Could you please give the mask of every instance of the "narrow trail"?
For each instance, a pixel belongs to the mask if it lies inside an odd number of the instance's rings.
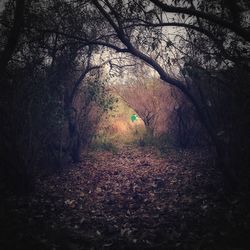
[[[0,241],[0,249],[49,249],[53,250],[62,249],[77,250],[92,249],[187,249],[233,249],[235,238],[232,238],[232,230],[234,237],[240,237],[243,246],[245,242],[241,223],[232,229],[230,225],[234,219],[239,219],[238,212],[242,207],[237,199],[227,200],[224,196],[221,175],[211,167],[211,159],[207,153],[190,151],[177,152],[172,150],[163,156],[151,148],[124,147],[115,154],[108,152],[90,152],[81,163],[65,170],[62,173],[38,180],[36,184],[36,191],[28,197],[16,199],[13,195],[8,198],[5,209],[5,219],[3,223],[4,232]],[[245,249],[238,245],[238,249]]]

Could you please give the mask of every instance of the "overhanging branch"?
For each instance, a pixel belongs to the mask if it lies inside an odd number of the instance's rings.
[[[171,6],[162,2],[158,0],[149,0],[153,3],[163,11],[165,12],[174,13],[178,13],[185,14],[202,18],[207,20],[222,27],[226,28],[232,31],[243,38],[247,41],[250,41],[250,32],[235,24],[231,22],[225,20],[215,15],[208,13],[202,12],[193,8],[187,8],[181,7]]]

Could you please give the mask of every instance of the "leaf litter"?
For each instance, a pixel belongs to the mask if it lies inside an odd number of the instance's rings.
[[[221,173],[212,167],[212,157],[207,151],[187,150],[180,152],[172,150],[161,156],[154,148],[138,148],[127,146],[115,154],[103,151],[96,151],[84,156],[82,162],[54,175],[44,178],[40,178],[36,183],[36,191],[27,197],[18,198],[14,196],[7,196],[1,218],[3,231],[0,240],[0,249],[67,249],[71,250],[98,249],[216,249],[248,249],[248,239],[250,215],[246,199],[238,194],[229,196],[225,193]]]

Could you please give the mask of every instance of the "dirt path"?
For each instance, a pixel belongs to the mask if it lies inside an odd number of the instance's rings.
[[[205,152],[197,152],[187,151],[181,152],[171,151],[163,157],[153,149],[140,149],[132,147],[125,147],[115,154],[108,152],[93,152],[84,157],[83,162],[59,174],[37,181],[37,192],[26,198],[17,199],[13,196],[9,197],[4,208],[4,217],[3,224],[4,232],[1,236],[0,249],[54,249],[67,249],[71,250],[90,249],[191,249],[243,249],[247,239],[245,235],[249,229],[242,218],[244,210],[239,198],[233,197],[229,200],[225,198],[220,174],[212,168],[210,164],[211,160]],[[249,216],[249,211],[245,211]]]

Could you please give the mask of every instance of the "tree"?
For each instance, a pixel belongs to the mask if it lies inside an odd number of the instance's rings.
[[[68,25],[72,22],[72,6],[66,1],[56,1],[33,3],[25,6],[24,18],[25,22],[21,26],[20,34],[16,37],[15,44],[10,53],[5,52],[9,45],[9,35],[12,31],[11,13],[16,9],[9,1],[2,15],[1,22],[5,24],[4,28],[0,31],[4,38],[0,48],[3,54],[9,54],[7,60],[3,60],[7,73],[1,76],[1,89],[0,93],[1,99],[0,106],[1,118],[0,137],[2,142],[0,146],[1,160],[1,178],[13,188],[21,192],[29,191],[33,185],[33,179],[41,172],[60,170],[63,162],[70,155],[73,161],[79,161],[82,136],[84,133],[86,138],[92,135],[79,130],[79,114],[85,110],[85,120],[80,120],[81,123],[91,123],[87,110],[95,106],[101,107],[104,111],[107,107],[106,102],[108,103],[105,89],[98,92],[98,88],[103,85],[95,82],[101,78],[101,74],[95,71],[96,77],[89,78],[89,74],[92,70],[97,70],[103,65],[96,65],[91,62],[94,47],[80,44],[56,33],[49,33],[44,30],[48,27],[57,30]],[[80,90],[84,84],[84,96],[86,103],[80,107],[75,105],[76,100],[80,94]],[[75,25],[65,31],[79,28]],[[63,14],[65,19],[60,19]],[[96,111],[96,115],[102,114]],[[81,15],[82,20],[86,17]],[[107,105],[112,105],[112,102]]]
[[[167,131],[167,127],[168,119],[176,104],[176,103],[171,94],[172,90],[162,83],[159,79],[152,78],[145,78],[141,77],[136,80],[128,80],[127,79],[128,83],[124,83],[117,86],[117,84],[114,85],[115,92],[133,109],[134,109],[143,121],[147,129],[148,133],[155,136]]]
[[[106,46],[115,49],[119,52],[128,52],[140,59],[155,69],[159,74],[162,80],[178,88],[189,100],[195,108],[200,120],[205,127],[216,148],[220,166],[229,180],[234,181],[235,177],[227,163],[228,152],[225,152],[224,148],[225,144],[221,141],[206,112],[204,112],[203,107],[195,95],[189,88],[189,83],[182,78],[177,79],[170,75],[169,71],[164,66],[164,61],[170,61],[162,56],[163,60],[158,60],[149,55],[149,52],[160,47],[160,43],[166,44],[165,48],[171,47],[174,43],[169,39],[163,40],[166,36],[162,27],[183,27],[206,36],[213,45],[214,43],[218,55],[224,56],[226,61],[231,58],[231,62],[236,61],[248,69],[248,67],[245,62],[248,57],[247,52],[247,45],[249,41],[249,34],[248,27],[246,23],[246,17],[243,12],[239,12],[239,19],[241,20],[239,24],[235,24],[237,18],[235,17],[233,22],[229,22],[232,15],[232,6],[225,5],[219,1],[213,1],[217,4],[216,9],[211,9],[211,6],[204,5],[203,1],[199,2],[196,7],[192,1],[174,1],[176,6],[171,6],[167,4],[163,4],[159,1],[150,1],[158,7],[148,7],[147,1],[137,2],[128,2],[124,5],[119,1],[106,1],[102,2],[95,0],[93,3],[115,32],[112,38],[112,43],[110,44],[105,41]],[[230,53],[234,43],[241,44],[241,50],[246,51],[245,55],[242,51],[238,57]],[[168,13],[176,13],[176,19],[179,21],[169,22]],[[222,43],[222,37],[218,35],[220,31],[227,32],[226,42]],[[249,7],[245,2],[235,4],[240,8]],[[143,49],[141,39],[145,36],[145,45]],[[213,35],[214,29],[219,32]],[[228,60],[224,66],[228,68]],[[104,43],[100,40],[100,45]],[[155,41],[159,40],[158,45]],[[186,20],[190,20],[188,24]],[[99,36],[104,37],[104,34]],[[185,7],[177,6],[182,5]]]

